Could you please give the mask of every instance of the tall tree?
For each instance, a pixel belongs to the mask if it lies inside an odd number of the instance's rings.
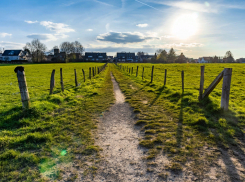
[[[83,54],[83,53],[85,50],[81,43],[77,41],[76,41],[72,43],[74,47],[74,51],[76,51],[73,53],[78,53]]]
[[[168,56],[168,60],[166,60],[170,63],[174,63],[176,58],[176,54],[173,48],[172,47],[169,51]]]
[[[236,62],[234,60],[233,53],[232,55],[231,51],[227,51],[224,57],[225,58],[227,63],[231,63]]]
[[[167,57],[168,55],[166,51],[162,49],[159,49],[156,51],[158,55],[157,56],[157,61],[164,63],[168,62],[167,61]]]
[[[41,43],[38,39],[33,39],[31,43],[26,43],[25,47],[22,49],[26,50],[28,49],[32,57],[32,61],[35,62],[40,62],[44,59],[45,55],[45,52],[47,48],[45,44]]]
[[[73,52],[74,53],[78,53],[82,54],[84,51],[85,50],[81,43],[77,41],[73,42],[64,42],[60,44],[60,50],[61,52],[65,52],[67,56],[67,57],[65,58],[67,62],[67,58],[70,59],[72,59],[74,56]]]

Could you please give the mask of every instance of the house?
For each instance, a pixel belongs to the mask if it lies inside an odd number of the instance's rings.
[[[202,57],[198,59],[197,62],[198,63],[211,63],[213,58],[211,57]]]
[[[176,63],[186,63],[188,60],[184,55],[182,52],[181,55],[177,56],[177,58],[175,62]]]
[[[107,56],[108,61],[113,61],[113,56]]]
[[[60,52],[60,50],[58,49],[54,49],[54,53],[53,58],[50,59],[55,62],[60,61],[66,61],[66,56],[67,58],[66,52]]]
[[[117,61],[120,62],[135,62],[136,60],[136,58],[135,53],[125,52],[118,52],[117,55]]]
[[[107,59],[107,53],[103,52],[85,52],[85,61],[106,61]]]
[[[21,50],[5,50],[1,57],[2,57],[2,60],[5,61],[10,61],[15,60],[13,61],[17,60],[15,61],[20,60],[28,60],[29,62],[30,57],[28,53],[28,52]]]
[[[0,53],[0,61],[4,60],[2,58],[2,53]]]
[[[239,58],[241,59],[237,59],[236,62],[239,63],[245,63],[245,58]]]

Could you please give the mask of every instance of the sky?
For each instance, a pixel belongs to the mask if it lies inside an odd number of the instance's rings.
[[[31,42],[34,39],[38,39],[47,46],[49,51],[55,46],[59,46],[62,42],[67,41],[71,42],[78,41],[82,44],[87,52],[107,52],[107,55],[115,56],[116,52],[126,51],[127,52],[134,52],[143,51],[153,55],[157,49],[164,49],[168,51],[170,48],[174,48],[177,54],[185,53],[183,54],[190,58],[197,58],[205,56],[224,56],[229,49],[237,60],[237,58],[245,57],[245,0],[214,0],[210,1],[190,0],[86,0],[0,0],[0,49],[22,49],[27,42]]]

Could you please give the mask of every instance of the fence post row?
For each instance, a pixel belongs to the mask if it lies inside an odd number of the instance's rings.
[[[201,72],[200,85],[199,96],[199,100],[203,99],[202,98],[203,91],[204,87],[204,72],[205,66],[201,66]]]
[[[226,68],[224,69],[223,78],[222,94],[221,99],[221,108],[225,111],[227,111],[229,106],[229,100],[230,90],[231,80],[232,72],[232,68]]]
[[[84,83],[86,81],[85,77],[85,73],[83,69],[82,70],[84,78]]]
[[[54,79],[55,74],[55,70],[53,70],[51,74],[50,87],[50,95],[53,94],[53,89],[55,85],[55,77]]]
[[[77,79],[76,69],[74,69],[75,79],[75,85],[77,88],[78,84]]]
[[[136,78],[138,75],[138,70],[139,66],[137,66],[136,74]]]
[[[167,73],[167,69],[165,69],[165,74],[164,83],[164,87],[166,85]]]
[[[91,81],[91,66],[89,69],[89,78]]]
[[[154,66],[152,66],[151,81],[152,84],[153,81],[153,76],[154,70]]]
[[[181,76],[182,74],[182,92],[184,92],[184,72],[183,70]]]
[[[62,92],[64,92],[64,88],[63,77],[62,68],[60,68],[60,80],[61,88]]]
[[[18,67],[16,67],[14,71],[15,71],[16,74],[17,72],[17,77],[19,85],[20,93],[21,94],[22,106],[24,110],[30,108],[30,100],[27,84],[25,76],[24,67],[20,66]]]
[[[144,68],[143,66],[142,75],[142,81],[144,77]]]

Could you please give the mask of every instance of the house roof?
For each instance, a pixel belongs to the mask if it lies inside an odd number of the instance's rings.
[[[5,50],[2,56],[18,56],[22,50]]]

